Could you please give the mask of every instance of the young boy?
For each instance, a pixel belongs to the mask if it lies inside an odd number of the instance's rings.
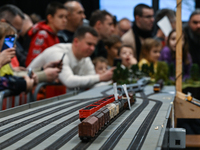
[[[95,67],[96,74],[103,74],[105,71],[106,73],[106,71],[108,68],[108,63],[106,59],[102,57],[96,57],[93,61],[93,63]]]
[[[108,64],[107,60],[103,57],[96,57],[93,61],[93,63],[95,67],[96,74],[101,74],[105,73],[108,68]],[[93,88],[96,87],[103,86],[104,85],[108,85],[112,83],[112,81],[108,81],[106,82],[102,82],[94,85]]]
[[[57,2],[52,2],[47,6],[46,13],[46,20],[44,21],[42,21],[33,26],[31,30],[28,31],[28,35],[31,37],[31,41],[27,57],[26,62],[26,66],[28,66],[33,59],[39,55],[42,51],[51,46],[60,42],[57,36],[57,32],[61,30],[65,29],[67,21],[66,16],[67,18],[67,11],[65,7],[61,3]]]

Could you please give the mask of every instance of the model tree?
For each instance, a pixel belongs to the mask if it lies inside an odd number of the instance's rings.
[[[164,81],[164,82],[168,82],[169,78],[168,80],[168,67],[167,63],[163,62],[158,62],[157,67],[157,72],[155,74],[155,81],[157,81],[161,79],[165,80]]]
[[[119,84],[129,84],[130,83],[129,76],[130,78],[130,73],[128,68],[122,68],[120,64],[117,64],[117,67],[114,71],[113,78],[113,82],[117,82]]]

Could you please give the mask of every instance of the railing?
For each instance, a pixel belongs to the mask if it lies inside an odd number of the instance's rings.
[[[7,109],[12,107],[19,106],[21,102],[22,104],[29,103],[37,101],[37,96],[41,88],[44,87],[51,85],[57,86],[63,84],[57,83],[50,83],[44,82],[37,85],[34,91],[34,93],[30,92],[26,94],[24,92],[19,95],[14,95],[14,92],[10,91],[12,90],[7,90],[9,89],[0,92],[0,111],[4,109]],[[64,95],[66,96],[70,96],[74,95],[81,92],[80,91],[80,90],[76,88],[77,89],[69,89],[67,90],[67,94]],[[5,105],[2,105],[6,103],[6,107]],[[6,97],[6,101],[5,99]]]

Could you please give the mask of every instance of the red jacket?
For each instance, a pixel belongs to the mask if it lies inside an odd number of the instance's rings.
[[[34,58],[35,58],[47,48],[55,44],[59,43],[59,40],[57,36],[53,31],[49,25],[47,25],[45,21],[41,21],[32,27],[33,28],[28,31],[28,34],[31,38],[31,40],[28,53],[26,60],[26,66],[28,66]]]

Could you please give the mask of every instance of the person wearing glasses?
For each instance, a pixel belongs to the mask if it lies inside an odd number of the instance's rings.
[[[138,4],[134,9],[134,15],[135,21],[133,24],[132,28],[127,31],[122,37],[123,44],[127,44],[132,46],[134,49],[136,53],[137,59],[139,62],[139,57],[141,49],[141,46],[144,40],[145,39],[153,36],[152,34],[154,22],[154,12],[153,8],[152,8],[145,4]]]

